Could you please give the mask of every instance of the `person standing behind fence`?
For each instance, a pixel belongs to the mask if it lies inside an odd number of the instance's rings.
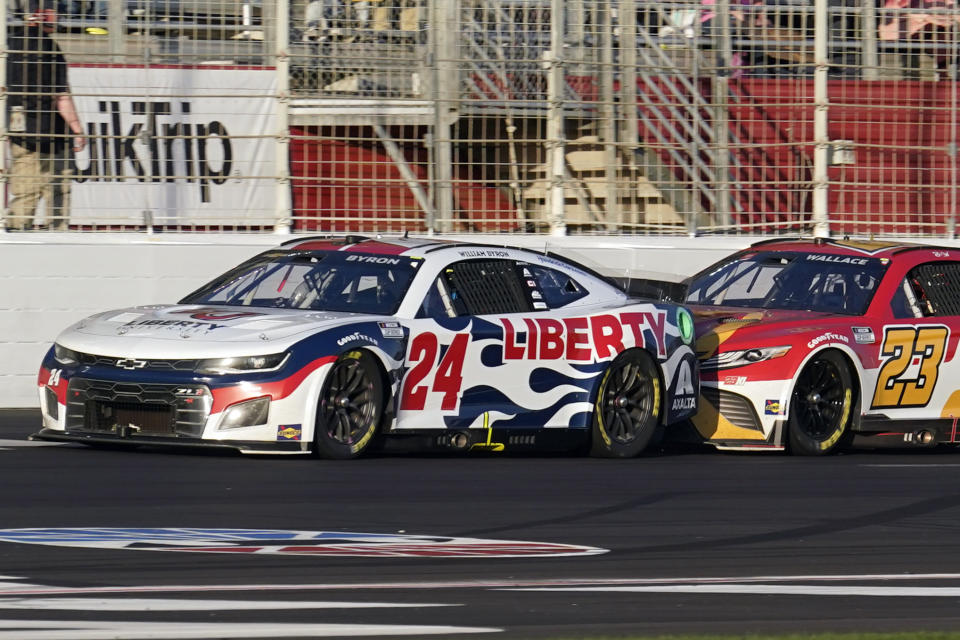
[[[72,171],[70,149],[81,151],[87,142],[67,83],[67,65],[59,47],[51,36],[56,18],[55,11],[43,6],[43,0],[23,0],[23,25],[11,25],[8,35],[7,81],[8,85],[8,127],[13,161],[9,177],[9,196],[11,200],[5,222],[7,231],[34,229],[37,205],[42,196],[46,201],[48,226],[52,229],[65,229],[69,223],[69,190]]]

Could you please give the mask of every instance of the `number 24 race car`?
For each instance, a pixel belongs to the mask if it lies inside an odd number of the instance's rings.
[[[325,458],[353,458],[378,445],[492,450],[587,449],[602,457],[629,457],[643,451],[657,430],[694,414],[699,393],[698,365],[693,349],[693,318],[684,306],[631,299],[609,281],[572,261],[528,250],[405,238],[298,238],[246,261],[175,304],[129,308],[96,314],[64,330],[43,360],[38,379],[43,428],[33,437],[98,444],[227,446],[244,452],[305,453],[313,450]]]
[[[697,318],[697,350],[701,363],[702,397],[693,422],[702,438],[721,449],[787,449],[796,454],[819,455],[839,450],[858,433],[867,442],[889,440],[912,446],[960,442],[958,423],[960,416],[960,249],[877,242],[782,239],[755,244],[711,266],[689,280],[686,301]]]

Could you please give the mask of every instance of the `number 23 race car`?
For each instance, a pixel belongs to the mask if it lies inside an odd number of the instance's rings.
[[[958,249],[892,243],[787,239],[758,243],[711,266],[689,279],[686,301],[697,318],[696,348],[701,365],[702,392],[699,410],[692,421],[702,438],[721,449],[786,449],[802,455],[830,454],[849,443],[854,434],[911,445],[931,445],[960,442],[960,359],[957,352],[960,329],[960,253]]]
[[[298,238],[247,261],[174,304],[128,308],[93,315],[62,331],[44,359],[38,377],[43,427],[34,437],[99,444],[223,446],[254,453],[316,453],[327,458],[351,458],[379,445],[492,450],[589,449],[597,456],[628,457],[643,451],[659,428],[692,417],[699,394],[698,364],[693,349],[693,318],[684,306],[631,299],[609,281],[572,261],[528,250],[405,238]]]

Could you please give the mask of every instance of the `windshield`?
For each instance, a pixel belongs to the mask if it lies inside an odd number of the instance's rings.
[[[181,304],[210,304],[366,313],[391,315],[395,313],[420,263],[420,259],[347,252],[304,251],[294,252],[274,251],[262,254],[219,277],[180,301]]]
[[[860,315],[865,312],[887,267],[887,260],[854,256],[792,252],[750,252],[736,256],[732,259],[696,276],[691,280],[685,301],[690,304],[777,309],[798,309]]]

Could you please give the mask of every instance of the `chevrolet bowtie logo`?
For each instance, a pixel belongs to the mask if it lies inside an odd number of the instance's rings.
[[[139,360],[127,358],[125,359],[121,359],[116,361],[115,366],[129,370],[139,369],[145,367],[147,363],[146,361]]]

